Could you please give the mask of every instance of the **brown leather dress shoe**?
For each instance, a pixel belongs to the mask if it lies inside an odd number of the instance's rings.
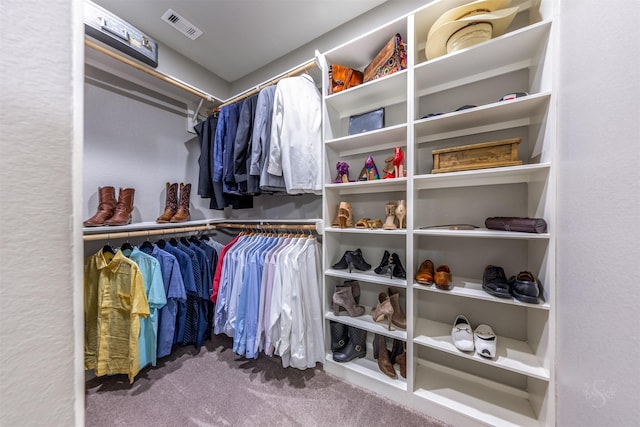
[[[428,285],[433,284],[434,276],[434,267],[433,263],[429,258],[421,263],[416,274],[416,281],[421,284]]]

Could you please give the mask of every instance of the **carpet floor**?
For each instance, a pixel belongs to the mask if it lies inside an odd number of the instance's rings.
[[[225,336],[216,336],[198,351],[192,347],[179,348],[170,355],[158,361],[157,366],[143,369],[131,385],[124,374],[90,379],[86,382],[85,426],[229,426],[404,426],[439,427],[447,424],[397,404],[388,399],[351,385],[323,371],[321,367],[304,370],[282,368],[280,359],[262,355],[257,359],[247,359],[232,352],[232,339]]]

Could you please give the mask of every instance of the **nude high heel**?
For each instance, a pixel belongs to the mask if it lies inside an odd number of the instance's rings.
[[[396,204],[393,202],[388,202],[385,207],[386,214],[386,218],[385,223],[384,223],[382,228],[386,230],[390,230],[397,229],[396,225],[395,224],[395,220]]]
[[[354,227],[354,225],[351,205],[347,202],[340,202],[339,207],[338,213],[338,217],[339,227],[341,228]]]
[[[405,200],[399,200],[395,209],[395,216],[398,218],[399,226],[398,228],[406,228],[406,223],[405,219],[406,213],[406,207]]]

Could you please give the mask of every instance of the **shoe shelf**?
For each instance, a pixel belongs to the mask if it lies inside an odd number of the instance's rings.
[[[328,227],[324,229],[324,232],[329,233],[340,233],[363,234],[367,234],[378,235],[378,234],[385,235],[406,235],[408,230],[402,229],[386,230],[381,228],[373,229],[367,229],[348,227],[350,228]]]
[[[383,275],[376,274],[373,270],[367,271],[352,270],[352,274],[347,271],[349,270],[327,269],[324,274],[327,276],[350,280],[354,280],[387,286],[405,288],[407,287],[407,283],[406,279],[390,278],[387,274]]]
[[[326,105],[336,111],[340,117],[346,117],[367,112],[383,106],[394,105],[402,102],[406,102],[407,92],[407,70],[403,70],[392,74],[354,87],[342,92],[326,96],[325,101]]]
[[[512,166],[482,169],[434,174],[428,174],[416,175],[414,178],[414,188],[420,190],[425,189],[452,188],[470,186],[481,186],[505,184],[523,183],[540,182],[545,180],[548,176],[551,165],[550,163],[535,163],[519,166]]]
[[[204,219],[202,220],[195,220],[178,223],[157,223],[154,221],[141,222],[120,226],[83,227],[83,234],[87,235],[96,234],[121,233],[131,231],[137,231],[154,230],[169,229],[207,225],[214,223],[209,219]]]
[[[545,381],[549,381],[550,375],[549,370],[543,367],[538,358],[533,352],[527,342],[517,340],[497,335],[496,350],[496,357],[492,359],[485,358],[474,352],[463,352],[456,348],[451,337],[451,325],[444,323],[420,318],[417,319],[413,342],[417,344],[462,357],[535,378]]]
[[[407,137],[407,124],[404,123],[354,135],[346,136],[325,141],[325,147],[334,150],[340,157],[368,153],[373,150],[378,151],[389,149],[392,150],[397,146],[405,146]]]
[[[405,341],[407,340],[407,332],[392,325],[392,330],[389,330],[386,323],[375,322],[372,317],[371,312],[371,307],[364,306],[365,308],[365,314],[361,316],[355,317],[349,316],[346,311],[343,311],[344,314],[336,316],[332,311],[328,311],[325,315],[325,319],[338,322],[344,324],[373,333]]]
[[[551,21],[545,20],[505,34],[496,38],[466,49],[421,63],[414,67],[416,92],[417,96],[423,96],[519,70],[537,65],[545,51],[541,47],[546,46],[550,31]]]
[[[396,367],[397,378],[395,379],[389,377],[380,371],[377,361],[366,358],[357,358],[345,363],[339,363],[334,361],[330,352],[326,357],[326,362],[330,370],[337,369],[345,370],[351,374],[343,377],[353,377],[353,374],[359,374],[360,380],[369,384],[360,384],[366,387],[378,389],[382,385],[386,385],[403,391],[407,391],[407,383],[406,379],[401,377],[398,369]],[[368,354],[372,354],[372,350],[369,347],[367,350]]]
[[[459,111],[452,112],[428,118],[416,120],[414,125],[416,140],[418,144],[476,134],[532,125],[541,121],[547,109],[551,96],[551,92],[542,92],[508,101],[497,102]]]
[[[414,397],[448,408],[456,407],[456,411],[487,425],[502,426],[534,426],[538,427],[542,425],[536,416],[527,392],[523,390],[430,362],[422,359],[418,359],[415,380]]]
[[[453,237],[474,238],[509,239],[526,240],[547,240],[551,237],[549,233],[529,233],[495,230],[491,230],[484,228],[479,228],[471,230],[460,230],[438,229],[421,229],[412,231],[414,235],[425,236]]]
[[[433,285],[424,285],[416,283],[413,284],[413,289],[426,292],[433,292],[474,299],[529,308],[550,311],[550,304],[542,299],[539,299],[539,304],[534,304],[522,302],[512,298],[500,298],[490,295],[482,289],[482,284],[476,280],[453,276],[452,281],[454,287],[450,290],[442,290]]]
[[[406,191],[407,178],[391,178],[387,179],[380,179],[368,181],[359,181],[347,183],[328,184],[324,186],[327,191],[335,191],[342,195],[376,193],[391,192]]]

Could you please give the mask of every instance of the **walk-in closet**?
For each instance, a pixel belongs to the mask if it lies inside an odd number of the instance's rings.
[[[639,424],[636,356],[640,342],[632,336],[638,295],[638,171],[638,47],[640,6],[631,0],[594,3],[575,0],[446,0],[174,1],[64,0],[55,4],[9,1],[2,27],[2,156],[6,220],[3,224],[1,338],[0,426],[9,425],[238,425],[598,426]]]

